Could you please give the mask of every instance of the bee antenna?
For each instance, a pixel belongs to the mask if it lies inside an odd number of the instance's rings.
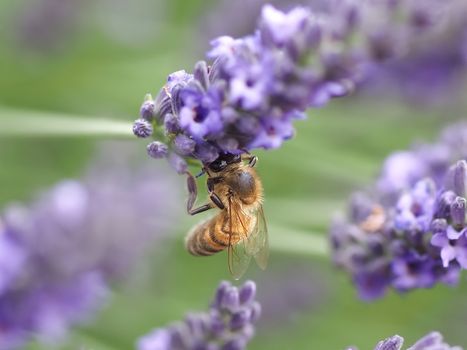
[[[201,168],[203,169],[194,177],[197,178],[198,178],[205,174],[206,172],[205,168]]]

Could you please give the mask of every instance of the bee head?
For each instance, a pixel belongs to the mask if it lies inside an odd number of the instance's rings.
[[[208,168],[214,172],[219,172],[224,170],[230,165],[236,163],[240,163],[241,161],[241,155],[236,155],[228,153],[223,153],[214,161],[208,165]]]

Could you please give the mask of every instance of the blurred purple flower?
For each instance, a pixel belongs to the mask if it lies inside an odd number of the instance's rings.
[[[83,13],[83,8],[86,2],[82,0],[38,0],[33,3],[27,2],[20,9],[15,22],[17,28],[13,31],[16,35],[20,45],[29,50],[34,50],[44,53],[59,49],[66,44],[69,38],[75,30],[76,25]]]
[[[462,348],[458,346],[451,346],[443,341],[443,336],[438,332],[431,332],[420,339],[407,350],[462,350]],[[401,350],[404,342],[404,340],[400,335],[396,335],[379,342],[373,350]],[[356,350],[358,349],[352,346],[351,350]]]
[[[385,60],[405,55],[409,46],[431,36],[433,31],[447,31],[445,24],[452,13],[445,10],[447,6],[438,3],[415,1],[394,2],[390,0],[357,4],[349,0],[337,0],[321,4],[315,12],[303,7],[295,7],[287,12],[282,12],[267,4],[262,9],[255,34],[236,39],[228,36],[222,36],[212,41],[207,56],[214,61],[210,67],[203,60],[195,65],[193,75],[181,70],[169,75],[167,82],[154,101],[156,118],[153,122],[155,128],[162,128],[166,137],[165,143],[171,151],[182,157],[196,159],[205,165],[212,162],[223,153],[239,154],[258,148],[270,149],[279,147],[294,135],[293,123],[295,119],[302,118],[307,108],[323,106],[331,99],[349,94],[356,84],[360,83],[371,66]],[[181,134],[195,143],[195,152],[184,152],[175,142]],[[449,0],[462,10],[467,6],[459,0]],[[150,104],[146,98],[144,105]]]
[[[130,152],[116,143],[103,150],[97,163],[91,167],[89,174],[83,181],[67,180],[61,182],[43,194],[29,206],[14,204],[7,207],[2,216],[0,231],[0,349],[16,349],[32,337],[45,341],[60,341],[71,326],[89,320],[109,296],[109,283],[125,279],[142,258],[143,254],[156,239],[162,239],[168,231],[174,207],[171,200],[176,193],[167,196],[168,188],[176,188],[163,170],[135,164],[129,165],[132,161]]]
[[[119,45],[134,47],[145,45],[149,42],[153,42],[161,34],[167,13],[167,1],[137,0],[132,1],[124,0],[100,0],[96,1],[80,0],[36,0],[32,2],[18,3],[17,10],[13,17],[12,27],[5,30],[15,36],[14,40],[24,49],[45,54],[55,53],[60,50],[69,47],[77,38],[78,34],[85,33],[92,25],[93,31]]]
[[[401,293],[418,288],[429,288],[440,282],[451,285],[458,283],[461,268],[467,268],[467,251],[466,196],[465,189],[467,185],[467,125],[460,123],[445,130],[437,143],[430,145],[418,145],[412,152],[399,152],[389,157],[383,167],[383,171],[373,191],[367,194],[355,194],[350,203],[350,213],[346,219],[335,219],[330,232],[334,260],[337,265],[350,273],[362,299],[370,300],[381,297],[390,286]],[[433,151],[443,149],[441,154]],[[396,164],[400,167],[396,169],[391,168]]]
[[[171,350],[212,349],[235,350],[246,349],[247,344],[253,336],[255,324],[260,316],[261,308],[259,303],[255,301],[256,291],[256,286],[254,282],[248,280],[241,288],[233,287],[229,282],[221,282],[208,312],[188,314],[183,322],[175,323],[165,328],[159,328],[139,339],[137,346],[138,350]]]
[[[258,325],[258,329],[266,334],[271,331],[271,328],[280,328],[285,324],[292,325],[298,322],[300,315],[312,313],[319,309],[321,305],[325,305],[327,300],[332,299],[332,289],[328,284],[325,277],[320,272],[319,268],[310,269],[308,262],[301,264],[295,262],[284,267],[283,263],[279,266],[270,266],[270,268],[259,275],[256,281],[261,288],[258,291],[258,295],[257,300],[261,303],[262,309],[261,323]]]
[[[448,11],[450,19],[441,30],[437,30],[427,39],[418,41],[408,49],[408,54],[402,58],[391,60],[385,63],[371,68],[372,73],[368,75],[362,90],[365,94],[398,95],[416,104],[443,104],[451,102],[462,97],[465,84],[465,76],[467,65],[467,58],[465,49],[467,41],[467,8],[463,3],[452,2],[448,8],[441,7],[440,11]],[[414,10],[413,16],[417,17],[421,9],[419,5]],[[429,21],[424,21],[431,26],[437,19],[432,17]]]
[[[248,34],[254,32],[257,20],[260,14],[262,6],[265,4],[265,0],[239,0],[235,1],[221,0],[212,5],[209,10],[200,19],[199,28],[200,26],[200,34],[199,44],[203,45],[214,37],[218,37],[224,35],[235,37],[243,36]],[[273,0],[267,2],[270,4],[284,10],[297,5],[298,2],[287,0]]]

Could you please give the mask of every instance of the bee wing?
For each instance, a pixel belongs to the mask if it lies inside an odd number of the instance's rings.
[[[248,254],[246,244],[249,231],[249,226],[246,219],[247,217],[241,208],[241,207],[233,198],[229,198],[229,206],[228,210],[229,216],[229,234],[228,257],[228,262],[229,270],[234,279],[238,280],[245,272],[249,265],[251,258],[251,254]],[[233,237],[234,233],[240,235],[240,239],[236,242],[233,241]]]
[[[233,245],[229,245],[228,250],[229,270],[232,276],[235,280],[239,280],[243,275],[247,269],[249,265],[252,256],[247,254],[244,242],[243,240]]]
[[[254,257],[259,267],[264,270],[267,265],[269,256],[269,252],[268,233],[267,224],[265,219],[263,207],[261,205],[256,213],[256,222],[254,227],[252,231],[245,242],[247,254]]]

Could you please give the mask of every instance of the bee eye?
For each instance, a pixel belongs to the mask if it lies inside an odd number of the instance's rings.
[[[209,165],[209,168],[214,171],[217,172],[221,171],[226,168],[227,164],[228,163],[224,160],[217,160]]]

